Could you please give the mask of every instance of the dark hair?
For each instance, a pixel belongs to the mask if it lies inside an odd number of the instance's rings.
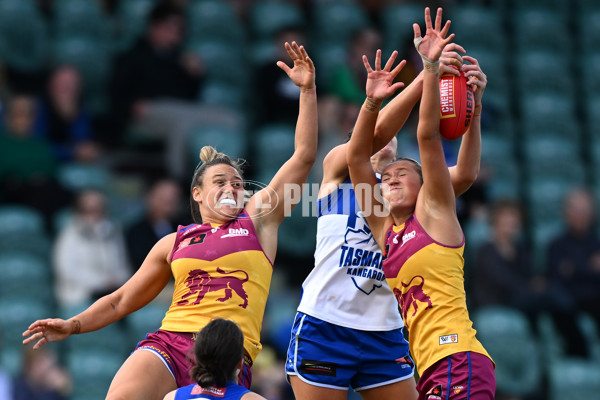
[[[196,365],[191,369],[190,374],[191,378],[197,382],[202,387],[206,387],[215,386],[222,387],[226,386],[228,381],[234,378],[236,367],[243,356],[243,343],[244,339],[243,334],[237,324],[231,321],[223,319],[214,319],[199,332],[195,342],[194,349],[196,360]]]
[[[153,7],[148,15],[148,25],[153,25],[162,23],[173,17],[177,17],[184,18],[184,13],[181,8],[166,1],[161,1]]]
[[[403,161],[407,161],[413,165],[420,178],[421,184],[423,184],[423,180],[422,167],[420,163],[414,159],[406,157],[399,157],[387,165],[390,165],[397,162]]]
[[[243,173],[241,168],[244,163],[244,160],[234,160],[224,153],[219,153],[213,146],[204,146],[201,150],[199,156],[201,161],[196,168],[193,176],[190,191],[190,203],[192,218],[195,223],[201,223],[202,217],[198,205],[193,197],[193,190],[195,186],[202,186],[202,179],[205,172],[208,167],[219,164],[224,164],[233,167],[243,178]]]

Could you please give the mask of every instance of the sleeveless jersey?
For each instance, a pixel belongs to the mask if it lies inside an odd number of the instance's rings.
[[[409,346],[420,376],[424,371],[438,360],[455,353],[469,351],[489,355],[475,336],[476,332],[473,328],[467,311],[463,273],[464,261],[463,257],[464,243],[456,247],[445,246],[433,240],[424,230],[413,215],[406,223],[400,226],[392,226],[387,233],[384,266],[386,277],[400,306],[403,317],[409,333]]]
[[[244,348],[253,361],[261,349],[260,332],[272,274],[272,264],[263,251],[255,231],[253,223],[244,210],[236,219],[220,226],[208,224],[194,224],[178,228],[171,261],[171,267],[175,281],[175,286],[172,303],[163,320],[161,329],[176,332],[197,332],[215,317],[233,320],[237,323],[244,334]]]
[[[224,387],[212,387],[202,388],[197,384],[193,384],[176,389],[175,400],[209,399],[222,400],[239,400],[242,396],[250,391],[249,389],[231,382],[230,382]]]
[[[348,179],[331,193],[317,201],[319,209],[315,256],[315,266],[302,285],[302,295],[298,311],[339,326],[368,331],[387,331],[397,329],[404,326],[398,310],[398,306],[385,279],[382,266],[382,254],[373,237],[364,217],[357,203],[352,185]]]

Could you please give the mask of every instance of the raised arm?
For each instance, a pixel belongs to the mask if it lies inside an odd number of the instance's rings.
[[[462,138],[456,166],[450,168],[450,173],[456,197],[465,192],[477,178],[480,169],[481,149],[481,125],[482,97],[487,84],[487,78],[476,59],[469,56],[462,57],[471,64],[463,64],[462,71],[468,79],[467,84],[472,85],[474,94],[474,110],[470,126]]]
[[[439,128],[440,112],[439,73],[439,59],[445,45],[451,41],[454,35],[448,35],[450,24],[448,20],[442,29],[442,9],[438,8],[434,27],[432,23],[429,8],[425,8],[426,35],[422,38],[419,24],[413,24],[415,34],[414,38],[415,45],[423,60],[424,67],[423,92],[420,108],[417,135],[423,175],[423,185],[418,196],[415,213],[426,231],[436,240],[448,244],[459,244],[462,240],[462,232],[456,216],[456,208],[454,192],[445,160]]]
[[[156,297],[167,284],[172,276],[168,259],[175,240],[174,233],[163,238],[154,246],[138,271],[121,287],[114,292],[101,298],[80,314],[67,320],[59,319],[47,319],[35,321],[23,334],[25,344],[35,342],[34,348],[36,349],[49,342],[54,342],[66,339],[69,335],[94,331],[104,327],[143,307]]]
[[[372,153],[374,154],[383,148],[401,130],[421,96],[423,79],[422,71],[410,84],[397,95],[384,107],[380,111],[376,122]],[[346,160],[347,143],[337,146],[328,153],[323,162],[323,178],[319,196],[321,197],[330,192],[330,184],[337,185],[345,181],[348,177],[348,166]],[[457,44],[451,43],[445,47],[440,60],[440,73],[448,73],[458,75],[463,63],[460,53],[466,53],[463,47]]]
[[[384,249],[385,235],[384,229],[388,216],[380,212],[383,208],[381,197],[374,195],[378,189],[378,183],[369,158],[373,153],[373,136],[380,109],[382,102],[399,88],[403,86],[403,82],[393,83],[395,77],[404,65],[404,60],[393,69],[392,67],[397,55],[395,50],[382,71],[381,66],[381,50],[377,50],[374,70],[372,69],[366,56],[363,56],[363,61],[368,74],[366,88],[367,97],[360,110],[352,137],[348,144],[347,153],[347,160],[350,177],[356,193],[357,201],[366,218],[375,239],[380,247]]]
[[[295,147],[293,155],[279,170],[271,181],[267,189],[261,190],[252,197],[247,205],[247,209],[257,229],[263,248],[266,244],[265,236],[276,234],[279,225],[285,216],[285,211],[290,210],[299,202],[302,192],[302,186],[306,181],[316,158],[318,134],[317,111],[317,103],[314,65],[303,46],[298,46],[295,41],[291,45],[286,42],[285,47],[294,64],[292,69],[281,61],[276,62],[278,66],[285,71],[292,81],[300,88],[299,111],[295,134]],[[272,212],[263,215],[259,218],[252,217],[259,214],[260,210],[257,206],[262,204],[272,204]],[[272,200],[274,194],[278,200],[274,204]],[[269,255],[269,250],[265,249]]]

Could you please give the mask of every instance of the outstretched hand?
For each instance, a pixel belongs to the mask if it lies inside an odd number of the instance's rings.
[[[23,332],[23,336],[29,336],[23,340],[23,344],[28,344],[34,342],[36,342],[32,348],[37,349],[46,343],[60,341],[71,335],[73,328],[72,322],[61,319],[47,319],[43,320],[39,320],[31,324],[27,330]]]
[[[467,78],[467,84],[472,85],[475,103],[475,106],[481,105],[483,93],[487,85],[487,76],[483,72],[480,66],[478,61],[474,58],[469,56],[463,56],[464,60],[468,61],[470,64],[465,64],[461,67],[464,74]]]
[[[404,83],[400,82],[394,83],[394,80],[398,74],[406,64],[406,60],[402,60],[393,70],[392,67],[399,52],[394,51],[387,62],[383,70],[381,68],[381,50],[377,50],[375,62],[375,70],[373,70],[366,56],[363,54],[363,62],[367,72],[366,93],[367,97],[375,101],[380,102],[384,100],[396,92],[400,88],[404,86]]]
[[[277,61],[277,66],[284,70],[293,82],[302,90],[310,90],[315,88],[315,69],[314,64],[308,55],[303,45],[299,47],[295,41],[291,45],[286,41],[285,47],[294,64],[292,68],[282,61]]]
[[[417,47],[417,50],[422,57],[426,57],[432,63],[438,62],[446,44],[449,44],[454,37],[454,34],[451,34],[447,37],[451,21],[448,19],[442,29],[442,9],[438,8],[434,26],[433,27],[430,14],[430,10],[427,6],[425,9],[425,17],[426,31],[425,36],[421,38],[421,31],[418,24],[413,24],[415,42]]]

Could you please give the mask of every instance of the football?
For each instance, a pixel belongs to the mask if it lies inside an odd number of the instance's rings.
[[[441,75],[439,84],[440,92],[440,135],[447,140],[455,140],[461,137],[467,130],[471,122],[474,105],[474,100],[472,87],[467,84],[467,79],[461,71],[460,76],[449,74]]]

